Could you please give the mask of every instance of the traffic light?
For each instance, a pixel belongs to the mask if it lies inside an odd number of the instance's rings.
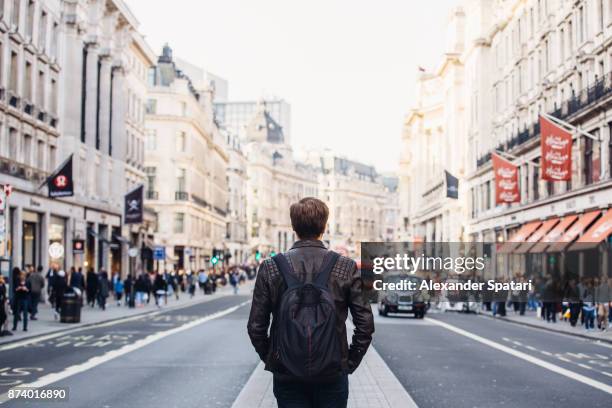
[[[257,250],[255,256],[256,261],[259,261],[261,258],[261,254],[259,250]]]
[[[219,255],[219,250],[218,250],[215,248],[213,248],[212,252],[212,256],[210,260],[210,261],[213,266],[217,264],[219,261],[220,260]]]
[[[270,253],[270,257],[274,257],[276,254],[276,253],[273,249]]]
[[[217,264],[219,260],[216,256],[213,256],[210,261],[213,266]]]

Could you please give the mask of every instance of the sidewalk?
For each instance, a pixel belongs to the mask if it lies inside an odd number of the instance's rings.
[[[597,328],[588,332],[584,327],[580,325],[580,320],[575,327],[572,327],[568,321],[563,321],[559,320],[555,323],[549,323],[537,316],[536,311],[527,311],[523,317],[510,310],[505,317],[498,316],[494,317],[491,312],[483,310],[479,314],[492,318],[541,329],[580,337],[595,340],[612,343],[612,327],[605,332],[601,332]]]
[[[25,340],[31,338],[65,331],[120,319],[155,313],[166,310],[184,307],[211,300],[234,293],[230,284],[220,288],[212,295],[204,295],[198,290],[192,299],[187,292],[180,292],[178,301],[174,296],[168,298],[168,303],[160,308],[156,307],[154,299],[150,300],[149,304],[136,308],[131,308],[117,305],[111,295],[108,299],[106,310],[102,310],[97,306],[93,308],[87,305],[83,306],[81,313],[81,323],[62,323],[54,319],[53,311],[48,303],[39,305],[38,321],[28,320],[28,332],[21,331],[23,327],[21,321],[12,336],[0,336],[0,345]],[[251,292],[252,283],[248,281],[242,285],[239,293],[246,294]],[[13,315],[9,313],[9,329],[12,328]]]
[[[357,370],[349,378],[349,391],[348,408],[416,408],[417,406],[411,397],[398,380],[372,345],[368,350]],[[276,408],[277,404],[272,389],[272,374],[264,369],[264,364],[260,363],[256,368],[233,404],[231,408]],[[351,323],[347,322],[347,332],[352,332]]]

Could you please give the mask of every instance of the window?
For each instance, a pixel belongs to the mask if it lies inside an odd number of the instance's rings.
[[[50,110],[52,114],[57,115],[58,111],[57,106],[58,102],[57,81],[55,78],[51,80],[50,99]]]
[[[177,170],[177,192],[185,192],[186,190],[186,169],[182,168],[181,168]]]
[[[154,99],[149,99],[147,100],[146,109],[146,113],[149,114],[156,114],[157,112],[157,101]]]
[[[184,231],[184,222],[185,214],[183,213],[175,213],[174,218],[174,225],[173,232],[176,233],[183,233]]]
[[[17,129],[13,128],[9,128],[9,133],[8,148],[9,158],[10,158],[16,161],[20,160],[19,159],[18,155],[19,151],[19,135]]]
[[[185,102],[181,102],[181,114],[183,117],[187,116],[187,104]]]
[[[540,195],[539,194],[539,167],[537,166],[533,166],[532,177],[532,181],[533,201],[534,201],[538,200]]]
[[[24,135],[23,158],[23,163],[29,166],[31,165],[32,157],[32,148],[33,140],[32,135],[26,134]]]
[[[32,100],[32,64],[28,61],[26,61],[25,68],[25,73],[24,90],[23,94],[26,99],[31,102]]]
[[[559,51],[560,61],[562,64],[565,60],[565,30],[561,27],[559,34]]]
[[[57,56],[57,53],[59,33],[59,24],[56,22],[54,22],[52,27],[51,36],[51,43],[50,56],[54,58],[58,57]]]
[[[48,165],[48,170],[51,171],[55,170],[56,164],[56,160],[57,150],[55,146],[50,146],[49,149],[49,158],[48,162],[49,166]],[[99,175],[101,175],[101,172],[98,172]],[[101,183],[98,184],[101,185]]]
[[[585,141],[584,147],[583,174],[585,185],[591,185],[594,181],[594,167],[593,162],[594,156],[594,152],[593,139],[584,137],[584,143]]]
[[[41,169],[45,169],[44,162],[45,146],[45,142],[41,140],[39,140],[37,144],[37,156],[35,166]]]
[[[147,144],[146,146],[147,150],[156,150],[157,142],[157,136],[155,131],[151,130],[147,132]]]
[[[37,103],[39,107],[39,108],[44,110],[45,106],[44,92],[46,84],[45,83],[45,75],[44,71],[39,71],[38,77],[37,90]]]
[[[38,47],[41,51],[45,51],[46,47],[47,21],[47,14],[44,10],[43,12],[42,10],[41,15],[39,22],[38,43]]]
[[[156,82],[156,68],[154,67],[152,67],[148,69],[147,74],[147,82],[149,86],[155,86]]]
[[[152,193],[156,192],[155,191],[156,185],[156,167],[145,167],[146,181],[147,198],[152,199],[154,198]]]
[[[185,152],[186,148],[186,134],[185,132],[181,132],[177,135],[176,144],[176,151],[179,152]]]
[[[11,51],[10,70],[10,74],[9,89],[15,94],[17,94],[18,76],[18,55],[16,51]]]
[[[20,0],[13,0],[12,5],[11,23],[16,28],[14,29],[18,29],[19,25],[20,11]]]

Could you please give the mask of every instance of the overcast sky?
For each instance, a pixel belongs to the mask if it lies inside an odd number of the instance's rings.
[[[176,0],[167,1],[125,0],[140,22],[140,29],[157,54],[166,41],[173,48],[174,54],[229,80],[229,99],[240,100],[256,100],[263,96],[274,96],[285,99],[292,105],[292,137],[295,148],[330,148],[341,155],[374,165],[381,171],[397,170],[403,117],[413,103],[414,83],[418,66],[431,67],[436,65],[442,53],[446,34],[444,29],[451,8],[458,0]]]

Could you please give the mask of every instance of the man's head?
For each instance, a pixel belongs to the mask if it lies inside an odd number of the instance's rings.
[[[311,197],[307,197],[302,199],[298,202],[291,205],[290,210],[290,215],[292,227],[300,239],[320,239],[325,230],[329,214],[329,210],[325,203],[318,199]]]

